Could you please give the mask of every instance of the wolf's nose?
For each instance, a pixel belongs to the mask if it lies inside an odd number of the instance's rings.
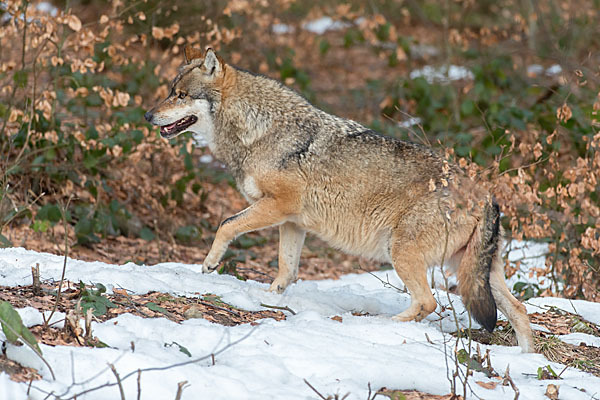
[[[149,111],[144,114],[145,119],[149,122],[151,122],[151,121],[153,117],[153,113],[152,115],[151,111]]]

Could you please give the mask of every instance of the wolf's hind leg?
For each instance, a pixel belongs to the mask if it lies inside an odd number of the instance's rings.
[[[411,301],[409,308],[392,318],[398,321],[420,321],[431,313],[436,309],[437,304],[429,286],[427,281],[426,266],[424,258],[417,248],[412,247],[396,244],[392,246],[391,252],[394,268],[410,293]]]
[[[248,232],[272,226],[284,222],[288,214],[274,198],[265,198],[261,199],[244,210],[224,220],[217,231],[215,239],[207,256],[203,264],[203,272],[209,272],[216,269],[230,242],[239,235]]]
[[[268,290],[271,291],[282,293],[290,283],[296,280],[298,271],[298,266],[301,252],[305,237],[305,231],[300,228],[295,224],[291,222],[287,222],[279,226],[279,236],[278,274]]]
[[[535,352],[535,345],[529,319],[527,315],[525,306],[518,301],[510,292],[505,282],[503,265],[498,255],[493,262],[490,274],[490,284],[493,296],[497,306],[509,321],[515,331],[518,343],[523,352]]]

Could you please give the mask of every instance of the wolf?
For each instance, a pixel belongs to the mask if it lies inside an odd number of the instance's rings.
[[[515,331],[518,343],[524,352],[535,352],[533,336],[525,307],[511,294],[505,283],[501,254],[503,232],[501,227],[499,207],[489,193],[466,175],[462,170],[428,147],[380,135],[357,122],[331,115],[315,107],[299,94],[275,80],[240,69],[227,63],[210,48],[204,51],[187,46],[184,52],[185,60],[171,84],[169,95],[145,114],[146,121],[159,127],[163,138],[172,138],[187,130],[204,136],[213,155],[228,167],[249,207],[222,221],[203,265],[203,273],[216,269],[230,242],[240,234],[278,225],[279,233],[278,273],[268,290],[281,293],[296,279],[301,251],[307,232],[316,235],[334,247],[349,253],[392,264],[411,295],[410,307],[392,318],[399,321],[422,320],[436,309],[437,303],[428,284],[426,272],[428,267],[445,264],[449,272],[457,274],[459,294],[472,317],[491,333],[497,323],[497,307],[507,317]]]

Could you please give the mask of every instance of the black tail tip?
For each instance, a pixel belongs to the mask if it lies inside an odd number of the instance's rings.
[[[497,317],[498,316],[494,315],[493,316],[489,316],[486,318],[482,320],[477,320],[490,334],[494,329],[496,325],[497,321]]]
[[[497,309],[494,301],[490,302],[483,302],[470,307],[471,314],[476,321],[484,327],[487,331],[491,333],[494,329],[496,325],[497,321]]]

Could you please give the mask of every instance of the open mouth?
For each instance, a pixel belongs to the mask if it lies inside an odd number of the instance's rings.
[[[171,124],[160,127],[160,132],[162,137],[166,138],[170,138],[186,130],[190,126],[197,122],[198,118],[192,114],[191,116],[187,116]]]

